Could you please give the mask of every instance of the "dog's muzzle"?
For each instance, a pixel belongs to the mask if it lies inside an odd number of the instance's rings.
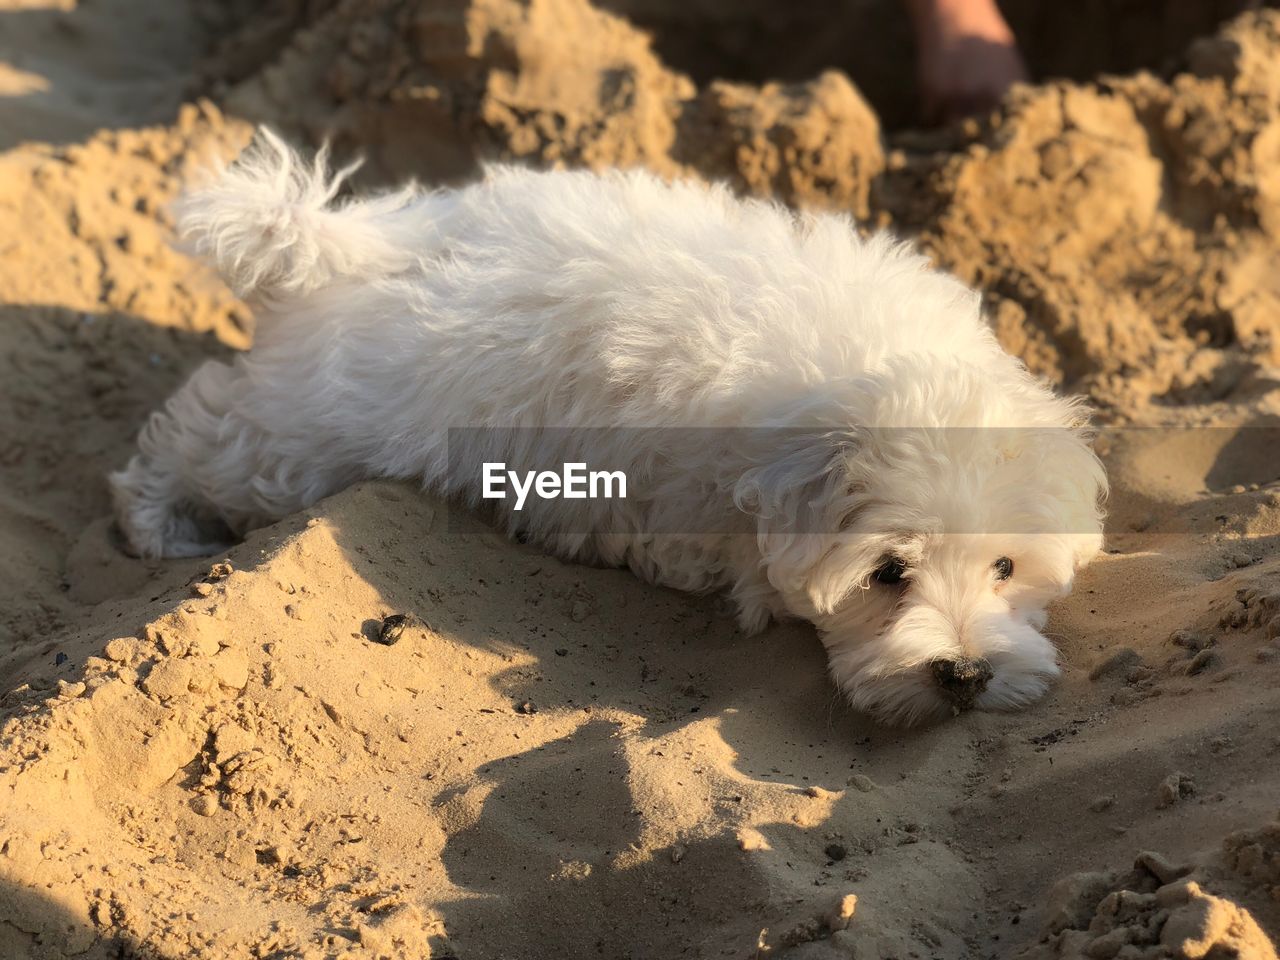
[[[936,660],[931,665],[931,672],[938,687],[956,708],[963,710],[973,707],[976,700],[985,689],[993,674],[992,667],[987,660],[979,658],[962,658],[954,660]]]

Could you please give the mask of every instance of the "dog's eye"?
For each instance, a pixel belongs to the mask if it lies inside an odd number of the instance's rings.
[[[1013,561],[1007,557],[1000,557],[994,562],[993,567],[997,579],[1002,581],[1010,579],[1012,575],[1014,567]]]
[[[887,585],[899,584],[903,579],[905,572],[905,565],[902,560],[895,558],[886,558],[873,574],[873,578],[876,582]]]

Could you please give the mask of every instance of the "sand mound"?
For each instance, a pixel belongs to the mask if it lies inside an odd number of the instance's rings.
[[[0,576],[8,585],[0,614],[0,659],[9,666],[30,656],[49,631],[65,623],[78,607],[61,577],[68,550],[89,522],[109,510],[102,472],[114,465],[142,419],[218,342],[241,348],[248,344],[249,313],[208,272],[170,249],[165,205],[192,168],[216,153],[233,152],[250,135],[248,126],[225,123],[215,107],[186,106],[172,128],[103,133],[83,145],[29,148],[0,155],[0,235],[21,239],[0,274],[0,415],[0,466],[4,480],[0,503]]]
[[[753,950],[759,937],[772,944],[829,936],[855,880],[881,940],[910,944],[908,924],[881,905],[893,898],[892,872],[873,877],[859,861],[886,853],[953,880],[919,900],[923,911],[950,916],[968,910],[973,878],[960,855],[917,831],[935,797],[856,777],[845,753],[852,742],[870,756],[896,738],[797,708],[828,697],[819,651],[804,630],[745,640],[711,603],[647,589],[626,573],[568,566],[514,545],[403,487],[358,486],[290,523],[255,536],[223,563],[167,567],[150,586],[162,615],[101,645],[92,632],[63,638],[61,670],[11,692],[7,704],[24,731],[7,756],[7,828],[23,838],[2,860],[9,882],[44,887],[49,903],[32,893],[9,922],[38,937],[50,956],[105,941],[177,956],[199,955],[213,922],[220,956],[361,945],[369,955],[584,956],[603,940],[637,957]],[[87,554],[95,529],[67,574],[73,584],[91,577],[110,548]],[[397,613],[414,617],[393,646],[377,643],[384,618]],[[913,756],[911,747],[888,758],[894,766]],[[130,599],[102,610],[132,610]]]
[[[774,0],[737,0],[733,4],[708,0],[607,0],[599,4],[654,34],[655,48],[664,61],[704,84],[720,78],[751,82],[805,80],[833,67],[848,73],[890,130],[920,124],[915,76],[915,53],[905,5],[898,0],[813,0],[800,4],[779,3]],[[1033,0],[1001,0],[999,5],[1012,26],[1034,77],[1091,80],[1101,74],[1165,68],[1180,62],[1189,42],[1212,33],[1222,21],[1256,5],[1248,0],[1217,0],[1192,4],[1153,0],[1126,0],[1122,3],[1056,4]]]
[[[729,180],[752,195],[865,211],[870,180],[883,168],[878,121],[846,78],[832,72],[810,83],[759,88],[718,82],[699,94],[688,78],[665,67],[652,52],[648,38],[624,21],[578,0],[454,0],[446,4],[407,0],[364,0],[340,4],[313,17],[279,59],[237,85],[227,97],[228,108],[243,116],[274,122],[291,132],[359,148],[371,160],[370,173],[387,181],[413,175],[435,181],[471,175],[482,160],[513,160],[593,166],[645,165],[665,175],[696,173]]]
[[[1276,59],[1278,14],[1266,11],[1242,17],[1216,38],[1199,41],[1190,51],[1191,70],[1165,83],[1148,74],[1081,85],[1060,84],[1021,90],[991,122],[966,131],[972,141],[957,155],[894,158],[902,172],[889,178],[884,203],[908,222],[923,223],[923,241],[947,267],[987,290],[1003,343],[1043,374],[1086,385],[1119,407],[1144,403],[1150,395],[1229,389],[1249,355],[1273,364],[1280,360],[1275,321],[1275,142],[1280,133],[1280,60]]]
[[[19,957],[454,957],[1275,956],[1265,937],[1280,931],[1276,693],[1280,672],[1280,464],[1276,261],[1280,16],[1259,11],[1192,45],[1182,73],[1025,88],[995,117],[942,133],[888,135],[843,74],[786,84],[687,78],[666,66],[627,21],[572,0],[228,4],[192,84],[220,100],[184,107],[168,126],[107,131],[74,146],[26,146],[0,155],[0,236],[22,237],[0,266],[0,651],[7,681],[0,694],[0,955]],[[668,176],[724,176],[745,193],[853,211],[917,236],[936,258],[987,291],[1001,339],[1040,372],[1088,389],[1109,426],[1099,442],[1114,485],[1108,553],[1052,613],[1066,675],[1045,703],[1016,715],[974,715],[910,734],[868,727],[833,696],[815,637],[797,626],[741,638],[717,604],[645,587],[623,572],[570,567],[517,546],[404,486],[363,484],[255,536],[218,562],[149,564],[123,557],[110,537],[103,474],[126,459],[136,427],[198,362],[248,345],[251,318],[207,272],[168,248],[164,204],[205,157],[230,154],[249,137],[248,118],[370,154],[369,179],[463,177],[489,157],[548,164],[643,163]],[[378,643],[392,615],[407,616],[393,645]],[[33,124],[41,103],[23,100],[12,108]]]
[[[1021,955],[1028,960],[1061,956],[1114,957],[1248,957],[1268,960],[1276,956],[1274,945],[1247,910],[1229,900],[1205,892],[1201,885],[1208,877],[1218,890],[1230,889],[1245,901],[1280,890],[1280,821],[1255,830],[1240,831],[1227,837],[1219,854],[1207,866],[1176,863],[1148,850],[1139,854],[1129,874],[1080,873],[1063,879],[1049,892],[1048,917],[1042,942]]]

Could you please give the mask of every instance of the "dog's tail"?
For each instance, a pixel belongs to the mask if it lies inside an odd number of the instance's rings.
[[[345,180],[361,165],[359,161],[330,174],[327,165],[327,147],[320,150],[312,163],[305,162],[272,131],[260,127],[253,141],[237,159],[205,185],[185,193],[175,205],[178,236],[184,249],[211,262],[238,296],[259,300],[304,295],[340,277],[372,278],[403,269],[414,261],[412,235],[416,219],[409,208],[418,191],[412,188],[363,200],[339,201],[337,197]]]

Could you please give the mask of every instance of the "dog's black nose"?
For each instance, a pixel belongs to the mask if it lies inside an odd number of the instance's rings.
[[[940,690],[960,709],[967,709],[973,706],[977,698],[985,689],[993,674],[992,667],[987,660],[979,658],[961,658],[954,660],[936,660],[931,665],[931,671]]]

